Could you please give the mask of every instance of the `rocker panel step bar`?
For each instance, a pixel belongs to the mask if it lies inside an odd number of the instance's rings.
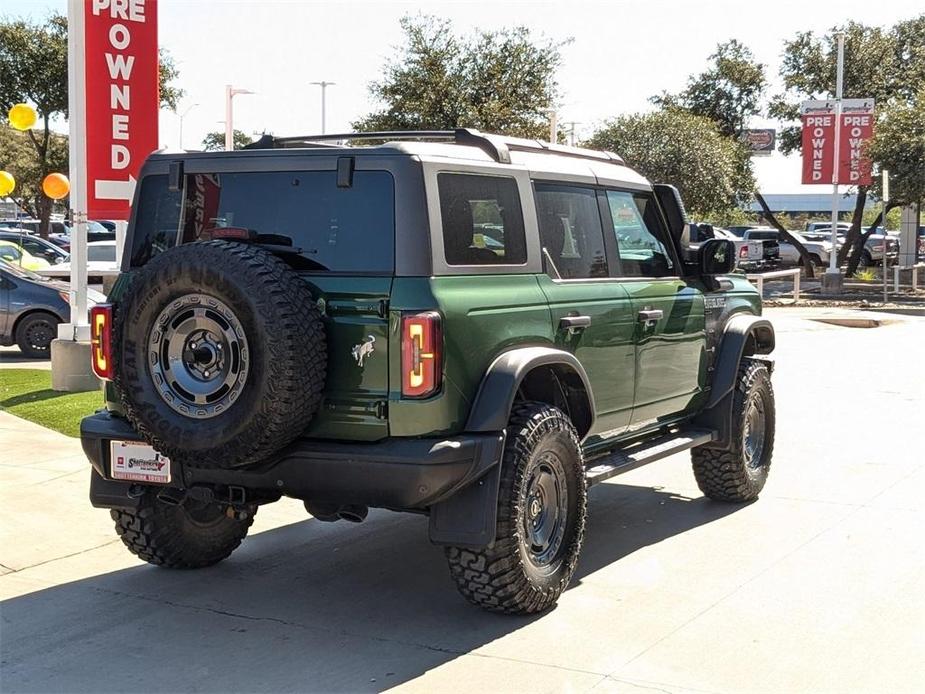
[[[715,437],[715,432],[708,429],[684,429],[650,440],[641,442],[613,452],[593,461],[592,466],[586,469],[585,475],[588,487],[610,478],[672,455],[712,441]]]

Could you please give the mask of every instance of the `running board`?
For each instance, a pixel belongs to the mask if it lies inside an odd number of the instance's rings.
[[[604,481],[610,478],[672,455],[715,440],[715,433],[708,429],[686,429],[677,432],[664,435],[654,439],[636,443],[624,449],[620,449],[593,461],[593,466],[587,469],[585,474],[588,486]]]

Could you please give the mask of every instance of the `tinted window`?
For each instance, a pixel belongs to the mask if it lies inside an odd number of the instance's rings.
[[[516,182],[513,178],[462,174],[438,174],[438,183],[446,262],[450,265],[521,264],[526,263],[526,252],[523,216]]]
[[[595,190],[587,188],[538,183],[535,186],[539,230],[542,244],[554,264],[559,275],[564,279],[606,277],[608,273],[602,225]]]
[[[294,264],[304,270],[350,272],[355,271],[392,273],[394,266],[394,194],[391,174],[383,171],[356,171],[350,188],[337,188],[335,171],[312,171],[308,172],[253,172],[214,174],[192,174],[186,177],[182,233],[183,242],[189,242],[210,237],[229,227],[246,231],[256,242],[290,247],[300,255],[293,255]],[[166,190],[166,176],[152,176],[145,179],[139,204],[133,248],[133,265],[144,261],[152,254],[172,245],[180,222],[178,202],[180,195]],[[151,251],[144,251],[148,238]]]
[[[137,266],[145,263],[158,253],[175,245],[179,227],[181,200],[179,192],[168,190],[166,174],[143,177],[132,233],[131,265]]]
[[[623,274],[627,276],[658,277],[667,276],[673,273],[674,264],[663,240],[663,231],[654,199],[646,194],[615,191],[608,191],[607,196],[611,212]]]
[[[750,231],[747,238],[754,240],[777,240],[778,236],[778,231]]]

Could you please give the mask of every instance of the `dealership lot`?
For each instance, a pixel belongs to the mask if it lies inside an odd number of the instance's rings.
[[[425,518],[377,511],[362,525],[316,522],[293,500],[260,509],[252,534],[230,559],[212,569],[175,573],[144,565],[123,549],[106,512],[88,507],[88,468],[78,442],[0,412],[0,603],[4,691],[290,691],[437,690],[458,687],[497,691],[912,691],[925,679],[925,594],[923,429],[925,319],[879,316],[889,323],[869,330],[812,322],[796,309],[769,310],[778,333],[775,379],[779,425],[771,480],[758,502],[740,507],[708,503],[695,486],[686,455],[677,456],[598,486],[591,491],[590,526],[576,578],[553,611],[535,618],[498,617],[468,606],[454,591],[439,549],[428,545]]]

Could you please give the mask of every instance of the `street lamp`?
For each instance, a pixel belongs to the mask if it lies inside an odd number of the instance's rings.
[[[183,151],[183,122],[186,115],[194,108],[199,106],[199,103],[194,103],[187,107],[179,116],[179,149]]]
[[[233,151],[233,97],[240,94],[254,94],[254,92],[246,89],[233,88],[230,84],[226,86],[226,107],[225,130],[225,151]]]
[[[325,81],[317,81],[308,83],[311,85],[316,85],[321,87],[321,134],[326,134],[326,88],[329,86],[333,86],[337,83]]]

